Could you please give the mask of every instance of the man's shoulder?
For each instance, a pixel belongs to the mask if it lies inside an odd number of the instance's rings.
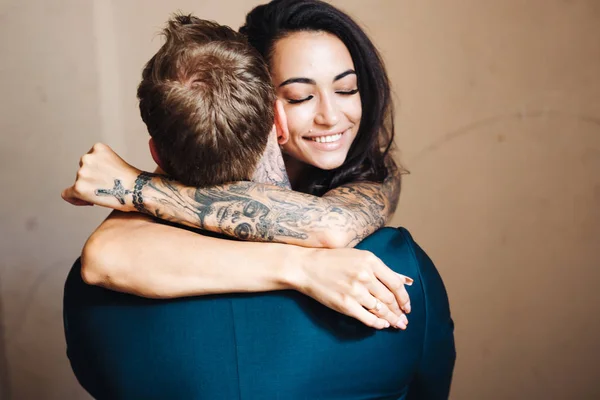
[[[355,247],[359,249],[368,250],[373,252],[377,250],[387,250],[392,249],[395,251],[410,251],[414,245],[414,241],[409,231],[402,227],[383,227],[373,233],[367,237]]]
[[[414,279],[418,274],[419,266],[420,262],[416,252],[419,249],[408,230],[402,227],[384,227],[373,233],[356,246],[357,249],[366,250],[371,252],[383,261],[383,263],[396,272],[409,276]]]

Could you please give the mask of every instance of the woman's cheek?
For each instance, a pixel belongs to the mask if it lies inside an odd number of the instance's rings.
[[[310,108],[302,104],[298,105],[288,105],[288,106],[284,108],[286,115],[290,136],[292,136],[297,140],[299,136],[303,136],[305,134],[311,129],[312,125],[312,120]]]
[[[362,105],[361,101],[360,96],[356,95],[348,99],[348,101],[344,107],[349,118],[353,122],[358,124],[362,116]]]

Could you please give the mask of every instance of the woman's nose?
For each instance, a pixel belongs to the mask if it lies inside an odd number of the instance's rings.
[[[336,125],[339,121],[339,111],[336,104],[330,96],[323,96],[320,101],[319,108],[315,117],[315,122],[320,125],[331,126]]]

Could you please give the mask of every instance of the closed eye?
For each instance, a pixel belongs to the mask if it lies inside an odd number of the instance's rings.
[[[344,95],[353,95],[359,92],[358,88],[353,90],[345,91],[337,91],[336,93]]]
[[[311,95],[307,97],[302,99],[289,99],[287,100],[289,104],[297,104],[310,100],[315,96]]]

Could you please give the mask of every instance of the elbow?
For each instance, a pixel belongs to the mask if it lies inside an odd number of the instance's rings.
[[[118,275],[117,267],[110,258],[112,252],[110,239],[100,234],[95,233],[87,241],[83,249],[81,257],[81,275],[84,282],[90,285],[108,287],[110,282],[115,275]]]
[[[110,230],[94,233],[87,241],[83,249],[81,257],[81,276],[83,281],[89,285],[102,287],[111,290],[130,294],[142,297],[159,299],[168,298],[170,293],[163,293],[160,285],[148,277],[140,276],[139,271],[135,271],[132,267],[135,263],[120,240],[116,239],[120,236]]]
[[[339,230],[327,230],[319,235],[317,247],[334,249],[338,248],[342,248],[353,247],[354,243],[352,241],[348,236],[348,232],[343,232]]]

